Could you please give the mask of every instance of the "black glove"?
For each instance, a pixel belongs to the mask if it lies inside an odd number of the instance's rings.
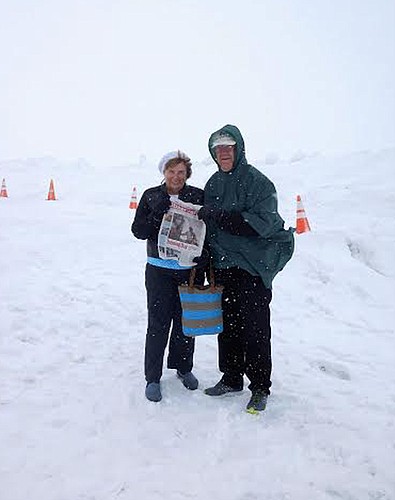
[[[156,199],[151,201],[150,208],[155,216],[155,218],[162,218],[164,214],[168,211],[171,205],[171,201],[169,196],[167,193],[161,192],[160,193]]]
[[[231,234],[241,236],[257,236],[258,234],[243,217],[241,213],[236,211],[223,211],[223,213],[219,225],[221,229],[230,233]]]
[[[246,222],[240,212],[222,210],[209,205],[205,205],[198,211],[198,218],[203,220],[206,224],[209,221],[215,222],[220,229],[234,235],[243,236],[257,236],[258,233]]]
[[[211,221],[215,222],[219,224],[223,215],[224,211],[215,207],[211,205],[205,205],[199,210],[197,215],[199,219],[204,221],[205,222]]]
[[[194,263],[196,263],[196,266],[193,266],[197,269],[202,269],[208,266],[210,258],[210,256],[208,250],[203,248],[203,250],[201,256],[195,257],[193,260]]]
[[[160,192],[156,198],[149,203],[149,208],[151,212],[147,219],[148,224],[149,224],[157,230],[159,230],[160,226],[162,222],[163,216],[169,209],[171,205],[171,201],[169,195],[164,192]]]

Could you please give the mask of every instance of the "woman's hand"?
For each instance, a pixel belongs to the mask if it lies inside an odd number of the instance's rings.
[[[171,201],[169,196],[167,193],[161,192],[159,196],[151,203],[151,207],[150,207],[155,216],[155,218],[162,218],[165,213],[167,213],[170,208],[171,204]]]

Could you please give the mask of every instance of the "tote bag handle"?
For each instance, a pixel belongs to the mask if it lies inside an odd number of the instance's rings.
[[[214,270],[211,259],[210,258],[209,271],[209,281],[210,289],[213,293],[214,292],[215,286],[215,281]],[[193,289],[196,273],[196,267],[191,270],[188,287],[191,291]]]

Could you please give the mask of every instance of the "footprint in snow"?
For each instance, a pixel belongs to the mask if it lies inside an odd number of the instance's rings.
[[[319,362],[318,365],[319,370],[324,373],[330,376],[343,380],[351,380],[351,377],[348,370],[342,365],[337,363],[329,362],[325,362]]]

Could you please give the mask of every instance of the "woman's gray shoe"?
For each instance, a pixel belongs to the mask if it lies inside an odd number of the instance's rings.
[[[188,372],[184,374],[183,374],[177,370],[177,375],[181,380],[183,384],[187,389],[192,390],[196,390],[198,387],[198,381],[196,377],[194,376],[192,372]]]
[[[152,382],[147,384],[145,391],[145,395],[147,399],[153,402],[157,402],[161,401],[162,397],[160,388],[160,384],[155,382]]]
[[[231,387],[225,384],[224,384],[221,379],[215,386],[205,389],[204,392],[206,395],[213,396],[220,396],[228,393],[239,392],[243,390],[243,388],[241,387]]]
[[[268,396],[268,395],[265,391],[261,390],[256,390],[252,392],[252,394],[251,398],[247,405],[246,410],[250,413],[254,413],[259,412],[265,410],[267,402]]]

